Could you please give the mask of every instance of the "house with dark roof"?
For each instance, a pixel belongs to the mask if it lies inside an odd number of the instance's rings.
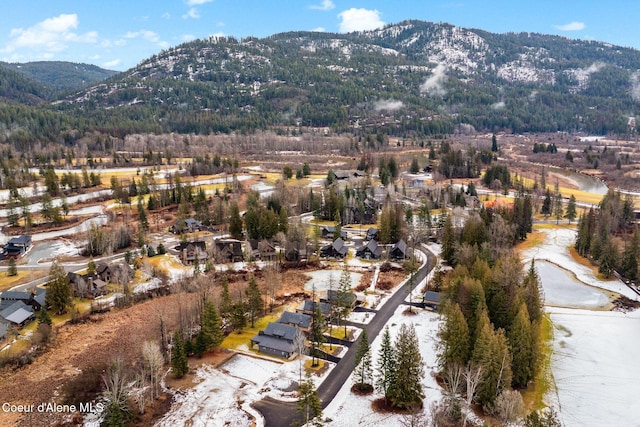
[[[382,247],[374,240],[369,240],[363,247],[356,251],[356,256],[361,258],[368,259],[379,259],[382,254]]]
[[[3,247],[1,254],[1,259],[18,258],[24,255],[28,251],[32,244],[32,237],[29,235],[23,235],[11,238]]]
[[[44,305],[44,297],[47,290],[37,287],[35,291],[7,291],[0,293],[0,310],[3,310],[16,302],[21,302],[30,307],[31,307],[32,311],[39,311]]]
[[[278,320],[277,322],[283,324],[297,327],[300,330],[306,333],[308,332],[312,321],[312,316],[305,314],[301,313],[297,313],[285,311]]]
[[[333,289],[328,289],[325,294],[320,297],[320,302],[329,304],[334,307],[334,308],[338,306],[340,296],[340,292]],[[354,293],[350,292],[344,294],[344,299],[349,305],[353,310],[357,302],[357,297]]]
[[[244,260],[242,248],[242,242],[236,239],[219,239],[215,241],[215,245],[217,254],[216,258],[221,262],[240,262]]]
[[[369,241],[370,240],[378,240],[378,234],[379,230],[378,229],[374,227],[367,228],[365,240]]]
[[[333,238],[335,234],[336,230],[336,226],[323,226],[321,229],[321,236],[324,238]],[[346,239],[347,235],[346,231],[341,230],[341,238]]]
[[[251,348],[257,346],[259,352],[279,357],[283,357],[287,359],[292,359],[297,353],[296,343],[298,336],[303,333],[297,327],[281,323],[274,322],[270,322],[265,330],[261,331],[251,339]]]
[[[193,242],[181,243],[178,247],[179,254],[181,262],[185,265],[193,265],[197,257],[199,263],[203,263],[208,260],[209,256],[206,250],[206,243],[203,241],[195,241]]]
[[[408,258],[408,249],[407,245],[404,240],[400,240],[393,245],[389,252],[389,258],[396,261],[401,261]]]
[[[254,258],[258,258],[264,261],[270,261],[275,259],[277,255],[276,251],[276,247],[272,243],[265,239],[259,241],[255,239],[252,239],[248,241],[251,248],[252,256]]]
[[[192,233],[197,231],[201,231],[206,228],[201,222],[194,218],[189,218],[182,220],[178,220],[170,227],[170,231],[175,234],[186,233]]]
[[[133,275],[133,271],[127,263],[123,262],[115,264],[98,263],[96,270],[96,276],[101,280],[107,283],[118,283],[122,284],[126,280],[128,281]]]
[[[323,316],[328,319],[331,313],[331,304],[324,302],[316,302],[310,299],[305,299],[303,303],[296,309],[296,313],[306,314],[310,316],[315,315],[316,307],[320,307],[320,310]]]
[[[430,308],[435,311],[437,311],[439,306],[442,301],[442,297],[440,292],[430,291],[426,291],[423,296],[423,306]]]
[[[347,255],[348,251],[344,241],[340,237],[332,243],[321,248],[320,256],[325,257],[339,258],[343,258]]]
[[[292,262],[301,261],[307,258],[307,252],[306,247],[302,247],[302,248],[295,244],[287,243],[285,248],[284,257],[286,261]]]
[[[22,301],[16,301],[8,307],[0,312],[0,317],[10,324],[14,324],[16,325],[23,326],[29,321],[34,318],[34,311],[32,307],[26,304]]]

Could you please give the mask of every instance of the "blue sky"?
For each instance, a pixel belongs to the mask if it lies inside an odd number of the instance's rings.
[[[450,23],[461,27],[476,28],[498,33],[523,31],[562,35],[567,37],[602,41],[640,49],[640,33],[637,22],[640,15],[640,1],[634,0],[527,0],[234,0],[113,0],[102,2],[87,0],[0,0],[0,61],[21,62],[40,60],[58,60],[89,63],[116,70],[126,70],[163,49],[194,39],[217,35],[265,37],[280,32],[302,30],[345,32],[371,29],[408,19]]]

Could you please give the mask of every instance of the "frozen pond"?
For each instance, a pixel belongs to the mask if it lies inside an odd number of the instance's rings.
[[[315,291],[318,292],[326,291],[331,287],[335,290],[337,290],[339,286],[339,281],[342,274],[342,270],[320,270],[316,271],[304,273],[312,278],[305,283],[305,290],[309,291],[313,291],[313,285],[315,285]],[[362,275],[361,273],[354,272],[350,272],[352,288],[356,287],[360,282]]]
[[[608,296],[602,292],[583,283],[576,279],[573,273],[565,270],[550,262],[544,261],[538,261],[535,263],[544,292],[544,303],[550,305],[568,307],[593,308],[606,307],[610,302]]]

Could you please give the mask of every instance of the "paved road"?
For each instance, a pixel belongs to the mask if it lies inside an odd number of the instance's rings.
[[[325,408],[332,400],[348,379],[354,368],[355,354],[358,346],[356,341],[317,389],[318,394],[322,402],[322,407]],[[296,424],[299,419],[299,415],[296,411],[296,402],[282,402],[272,398],[265,398],[251,405],[262,413],[265,419],[265,425],[271,427],[289,427]],[[374,340],[387,323],[396,310],[398,306],[402,304],[407,296],[409,285],[405,284],[380,308],[375,316],[367,326],[367,333],[371,342]],[[427,262],[416,272],[414,283],[419,284],[435,266],[435,256],[426,250]]]

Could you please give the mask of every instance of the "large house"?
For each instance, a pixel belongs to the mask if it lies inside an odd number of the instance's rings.
[[[240,262],[244,260],[242,248],[242,242],[236,239],[219,239],[215,240],[215,244],[217,253],[217,260],[221,262]]]
[[[407,244],[403,241],[405,240],[401,240],[394,244],[394,245],[389,252],[389,258],[396,261],[401,261],[409,257]]]
[[[356,256],[366,259],[379,259],[382,254],[382,247],[378,244],[376,240],[369,240],[365,245],[356,252]]]
[[[297,354],[297,343],[299,336],[302,332],[297,327],[281,323],[270,322],[265,330],[261,331],[251,339],[251,347],[258,346],[258,351],[262,353],[284,358],[291,359]]]
[[[0,252],[0,259],[18,258],[24,255],[28,251],[32,244],[32,239],[30,235],[23,235],[11,238],[3,247],[2,252]]]
[[[186,233],[191,233],[202,230],[206,228],[201,222],[193,218],[188,218],[183,220],[179,220],[170,227],[170,231],[175,234]]]
[[[0,310],[3,310],[18,301],[22,302],[26,305],[31,307],[33,311],[37,311],[45,306],[45,301],[46,289],[36,288],[35,291],[7,291],[0,293]]]
[[[310,316],[314,316],[317,307],[320,307],[320,310],[323,316],[327,319],[330,317],[331,311],[331,304],[324,302],[316,302],[310,299],[306,299],[296,310],[296,313],[306,314]]]
[[[203,263],[207,261],[209,256],[206,250],[206,245],[204,241],[193,241],[195,242],[181,243],[178,247],[179,255],[181,260],[184,265],[194,265],[196,258],[199,263]]]
[[[312,316],[307,314],[285,311],[282,315],[277,322],[283,324],[297,327],[300,330],[306,333],[308,332],[312,321]]]
[[[332,243],[328,245],[321,248],[320,255],[323,257],[339,258],[343,258],[348,254],[348,249],[344,242],[342,238],[338,238]]]

